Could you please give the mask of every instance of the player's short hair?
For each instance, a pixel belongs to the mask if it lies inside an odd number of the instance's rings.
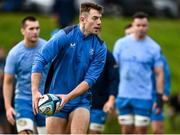
[[[95,3],[87,2],[83,3],[82,2],[80,9],[80,14],[81,14],[85,12],[87,12],[87,13],[91,10],[89,9],[94,9],[100,12],[101,13],[103,13],[103,7],[102,6]]]
[[[21,23],[21,28],[24,28],[26,23],[26,21],[33,21],[34,22],[38,20],[33,16],[28,16],[24,18]]]
[[[140,19],[147,18],[148,20],[148,14],[144,12],[137,12],[133,15],[133,19],[138,19],[136,18]]]

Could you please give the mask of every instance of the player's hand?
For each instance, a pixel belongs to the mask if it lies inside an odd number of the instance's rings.
[[[162,96],[164,103],[165,101],[165,103],[169,101],[169,96],[163,95],[163,98]]]
[[[8,108],[6,111],[6,115],[7,119],[10,124],[15,125],[15,118],[14,118],[16,113],[15,112],[14,108],[12,107]]]
[[[156,114],[160,114],[160,113],[162,110],[161,109],[157,107],[157,103],[155,102],[153,105],[153,110],[154,110]]]
[[[161,94],[157,94],[157,100],[153,105],[153,109],[155,109],[157,114],[159,114],[163,109],[163,95]]]
[[[35,115],[38,114],[38,104],[39,100],[42,96],[42,95],[38,90],[37,92],[33,92],[32,94],[33,104],[32,102],[33,106],[33,111]]]
[[[114,107],[114,102],[113,102],[109,100],[104,104],[103,111],[107,113],[111,113]]]
[[[56,109],[56,111],[60,111],[60,109],[62,109],[67,102],[69,102],[70,99],[69,98],[66,94],[56,94],[56,96],[60,97],[61,101],[61,102],[60,106]]]

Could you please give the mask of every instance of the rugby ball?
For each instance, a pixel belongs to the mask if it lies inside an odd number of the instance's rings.
[[[56,110],[56,109],[61,103],[61,99],[58,97],[52,94],[47,94],[43,95],[40,99],[38,103],[38,106],[39,112],[43,114],[43,115],[50,116],[54,114]]]

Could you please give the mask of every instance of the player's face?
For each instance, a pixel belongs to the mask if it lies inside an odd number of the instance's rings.
[[[37,41],[39,37],[40,29],[39,22],[37,21],[27,21],[26,20],[25,25],[21,30],[23,35],[24,35],[24,39],[28,42],[33,43],[37,42]]]
[[[84,26],[85,30],[88,34],[99,34],[101,30],[101,22],[102,14],[98,11],[94,9],[91,9],[89,13],[86,17],[84,22]]]
[[[136,18],[135,20],[134,18],[133,24],[133,28],[135,36],[139,39],[142,39],[146,36],[148,28],[148,22],[147,18],[141,18],[143,19]]]

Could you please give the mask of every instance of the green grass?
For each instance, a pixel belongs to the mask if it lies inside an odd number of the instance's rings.
[[[152,19],[150,20],[150,24],[149,35],[154,39],[160,44],[164,53],[168,60],[170,66],[172,81],[172,92],[170,93],[176,94],[174,93],[179,93],[180,87],[180,70],[178,70],[178,67],[180,67],[180,35],[179,37],[180,31],[180,20],[158,19]],[[22,36],[20,32],[20,23],[23,18],[29,14],[15,13],[17,14],[9,13],[0,13],[1,18],[0,23],[0,47],[5,47],[7,53],[13,45],[21,40],[22,40]],[[123,30],[124,26],[131,21],[129,18],[123,18],[105,17],[103,20],[103,28],[101,36],[102,38],[106,43],[108,48],[111,50],[113,49],[113,46],[116,40],[124,35]],[[49,39],[50,35],[50,34],[55,27],[56,27],[51,18],[48,16],[39,15],[35,14],[36,17],[40,20],[41,28],[41,37],[46,38],[44,39]],[[116,118],[111,116],[106,125],[105,133],[120,133]],[[173,128],[170,124],[170,119],[166,119],[165,124],[166,122],[165,128],[166,126],[166,133],[180,133],[180,129],[173,129]],[[180,118],[176,119],[177,125],[180,125]]]

